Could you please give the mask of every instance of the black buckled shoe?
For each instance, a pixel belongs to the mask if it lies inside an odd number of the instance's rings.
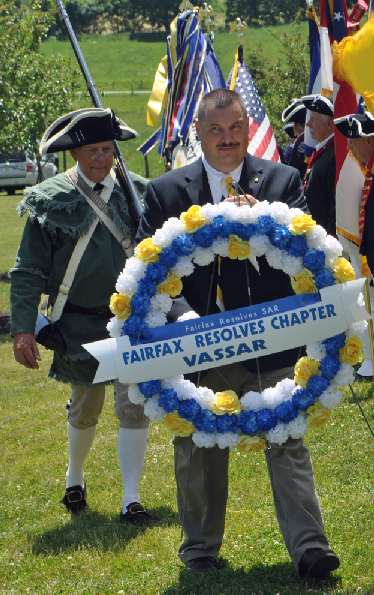
[[[340,565],[339,559],[334,552],[330,550],[326,551],[318,548],[312,548],[307,550],[306,550],[301,559],[299,565],[299,574],[301,578],[305,580],[320,581],[327,579],[332,571],[336,570]]]
[[[65,506],[68,512],[76,516],[88,511],[88,505],[86,499],[86,487],[82,488],[79,484],[66,489],[64,497],[61,501]]]
[[[128,522],[135,525],[144,525],[150,523],[153,519],[152,517],[139,502],[133,502],[126,506],[126,511],[124,514],[121,510],[119,517],[120,522]]]
[[[210,556],[206,556],[204,557],[200,557],[192,559],[187,561],[186,564],[188,570],[194,572],[205,572],[213,570],[217,570],[219,568],[219,564],[218,560],[214,557]]]

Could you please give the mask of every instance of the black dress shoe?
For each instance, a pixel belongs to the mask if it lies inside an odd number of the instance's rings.
[[[206,572],[212,570],[216,570],[220,567],[218,561],[215,557],[207,556],[205,557],[200,557],[189,560],[186,563],[188,570],[195,572]]]
[[[64,497],[61,501],[65,506],[68,511],[73,515],[77,516],[83,513],[88,511],[88,505],[86,499],[86,487],[82,488],[79,484],[66,489]]]
[[[126,513],[120,512],[119,518],[120,522],[128,522],[135,525],[144,525],[149,523],[154,520],[152,516],[148,513],[140,503],[136,502],[133,502],[126,506]]]
[[[331,572],[338,568],[340,563],[339,559],[334,552],[330,550],[326,551],[318,548],[311,548],[304,553],[299,564],[299,574],[302,579],[309,580],[315,580],[319,581],[327,579]]]

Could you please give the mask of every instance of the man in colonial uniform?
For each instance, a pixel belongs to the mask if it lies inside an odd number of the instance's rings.
[[[304,139],[304,131],[306,115],[306,109],[301,99],[293,99],[291,103],[282,111],[282,120],[284,124],[283,129],[293,140],[285,149],[283,162],[288,165],[295,167],[299,172],[302,179],[304,177],[306,170],[306,161]]]
[[[66,478],[66,491],[62,501],[70,513],[77,515],[87,510],[86,491],[83,466],[94,440],[96,425],[103,406],[105,391],[104,384],[92,384],[98,363],[81,345],[108,337],[106,326],[111,315],[108,305],[118,276],[131,250],[135,228],[127,202],[119,186],[113,168],[114,140],[128,140],[137,134],[119,120],[110,109],[92,108],[74,111],[59,118],[45,131],[40,146],[41,156],[69,149],[76,163],[74,167],[27,190],[18,212],[28,216],[14,267],[11,272],[11,329],[15,359],[27,368],[36,369],[40,358],[36,340],[55,351],[49,376],[57,380],[71,384],[71,397],[68,407],[68,434],[69,460]],[[125,491],[120,520],[133,522],[146,521],[149,516],[139,502],[139,481],[143,466],[147,438],[148,422],[141,407],[129,403],[126,385],[116,384],[115,389],[115,406],[120,425],[118,445],[120,464]],[[38,308],[42,294],[46,294],[52,307],[51,324],[39,324]],[[140,177],[134,183],[142,186]]]
[[[302,98],[303,105],[311,112],[306,124],[317,144],[309,162],[305,177],[305,196],[311,214],[318,224],[324,227],[329,234],[336,235],[335,185],[335,171],[336,167],[335,160],[334,135],[333,112],[333,104],[328,98],[320,95],[309,95]]]

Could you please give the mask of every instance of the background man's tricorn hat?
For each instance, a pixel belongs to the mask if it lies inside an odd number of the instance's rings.
[[[110,108],[85,108],[71,112],[60,117],[47,128],[40,142],[39,151],[41,155],[77,148],[85,145],[112,140],[129,140],[135,138],[137,135],[136,131],[130,128],[122,121],[118,118]]]
[[[351,114],[335,119],[334,123],[343,135],[349,138],[374,137],[374,117],[369,111],[362,114]]]
[[[294,131],[294,123],[292,122],[287,122],[283,127],[283,131],[287,133],[287,134],[292,140],[295,136]]]
[[[286,123],[296,123],[305,124],[306,114],[306,108],[301,99],[293,99],[291,103],[283,110],[282,115],[282,121]],[[283,129],[285,130],[285,126]]]
[[[333,117],[334,113],[334,107],[332,101],[328,98],[322,95],[314,94],[305,96],[300,99],[308,110]]]

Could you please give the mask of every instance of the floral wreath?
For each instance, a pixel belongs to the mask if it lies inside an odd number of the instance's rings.
[[[343,257],[340,243],[300,209],[290,208],[285,203],[261,201],[252,207],[223,202],[217,205],[192,206],[178,218],[172,217],[151,237],[141,241],[117,279],[116,292],[110,299],[110,308],[114,315],[107,327],[112,338],[127,334],[132,339],[146,338],[150,328],[165,325],[173,299],[182,292],[182,278],[191,274],[195,265],[206,266],[217,256],[253,261],[264,255],[270,267],[281,270],[290,277],[295,294],[316,292],[325,287],[353,280],[356,275],[350,263]],[[136,404],[144,404],[145,414],[152,420],[163,419],[167,427],[177,436],[191,436],[198,447],[239,447],[245,450],[262,450],[268,442],[281,445],[289,438],[302,438],[308,426],[321,426],[330,415],[330,410],[342,399],[341,387],[354,381],[353,366],[363,360],[363,344],[358,335],[363,333],[367,325],[366,321],[354,322],[344,333],[307,346],[306,353],[295,365],[293,379],[287,378],[261,392],[249,391],[240,399],[233,390],[217,392],[205,387],[198,387],[181,376],[167,379],[142,382],[129,386],[129,399]]]

